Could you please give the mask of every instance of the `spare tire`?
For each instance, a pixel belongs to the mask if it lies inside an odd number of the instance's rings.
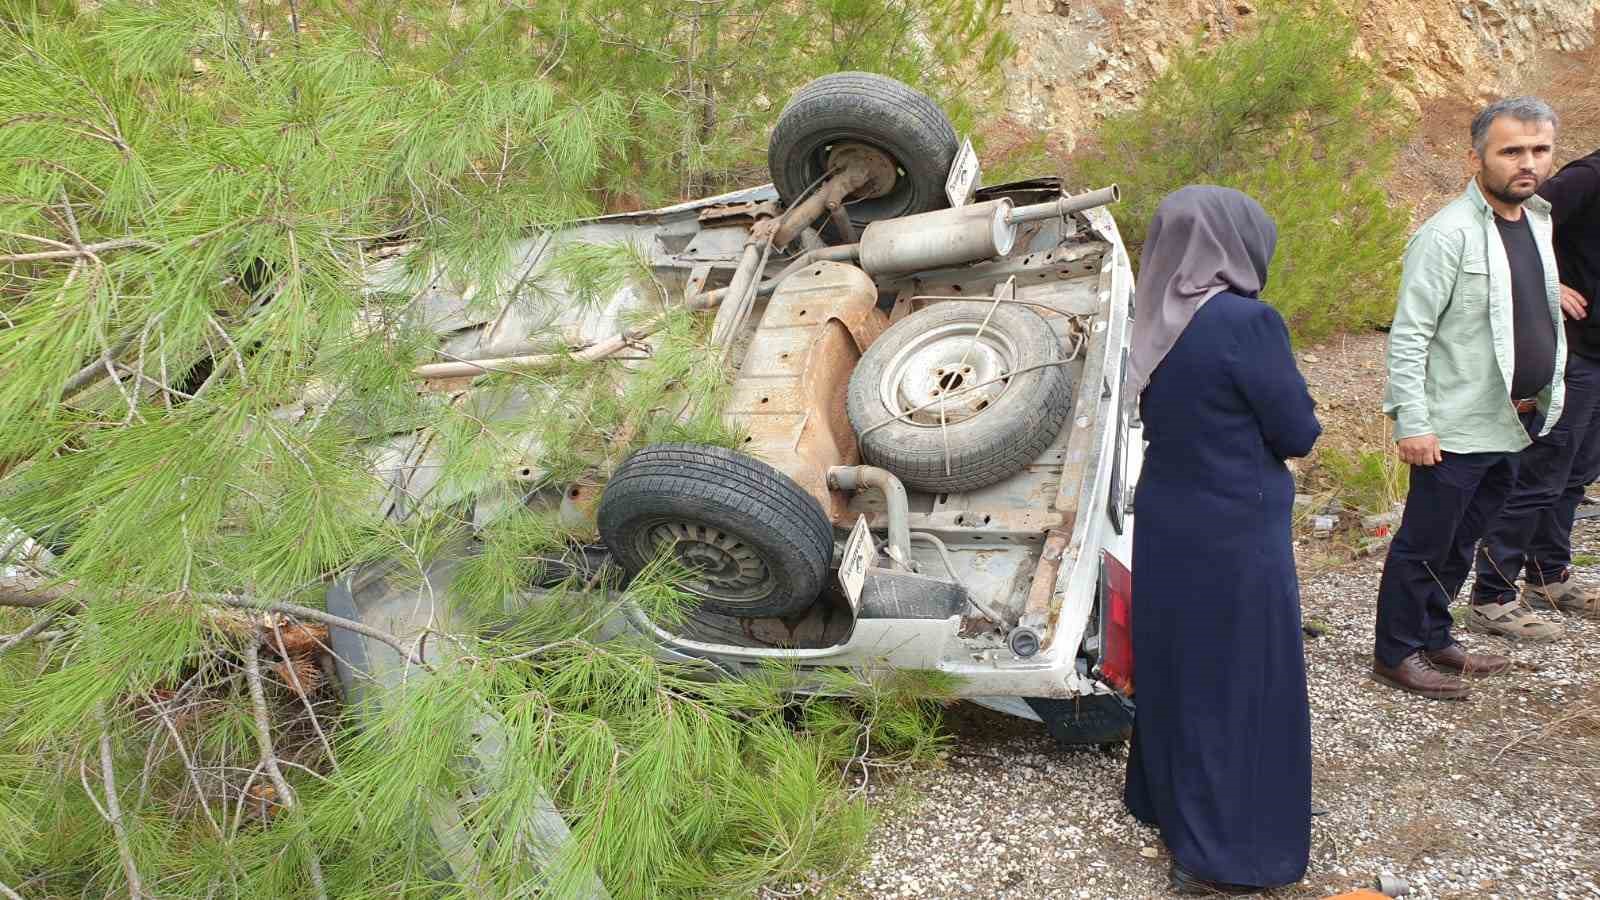
[[[859,437],[863,459],[896,474],[908,487],[925,492],[954,493],[982,487],[1005,479],[1037,459],[1053,441],[1070,412],[1072,381],[1061,364],[1023,371],[1062,359],[1060,340],[1042,316],[1024,306],[1003,304],[991,309],[983,303],[946,302],[916,312],[890,327],[870,345],[851,375],[847,403],[848,418]],[[1021,373],[974,390],[969,388],[1014,372]],[[928,404],[924,409],[903,419],[894,417]]]
[[[892,187],[881,195],[846,201],[849,218],[858,232],[868,223],[947,207],[944,185],[959,146],[955,130],[938,105],[927,96],[894,79],[864,72],[843,72],[820,77],[801,88],[782,111],[770,137],[768,154],[769,172],[784,204],[792,204],[828,171],[830,155],[841,146],[856,144],[886,155],[896,166],[897,176]],[[824,230],[824,236],[837,241],[830,224]]]
[[[604,490],[598,509],[598,526],[603,542],[630,576],[636,575],[668,548],[694,573],[680,588],[701,598],[702,610],[739,617],[778,617],[800,612],[813,604],[825,585],[833,550],[833,530],[820,504],[787,476],[762,461],[718,447],[682,443],[650,445],[634,453],[617,469]]]

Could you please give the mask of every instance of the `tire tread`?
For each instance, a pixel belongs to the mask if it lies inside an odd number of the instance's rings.
[[[651,560],[639,557],[632,543],[636,530],[664,515],[700,519],[741,536],[749,544],[772,551],[763,554],[780,585],[762,604],[720,605],[712,598],[704,602],[709,611],[742,616],[788,615],[812,604],[825,583],[833,551],[832,527],[819,503],[774,468],[754,458],[722,448],[682,443],[652,445],[635,452],[617,469],[602,494],[598,517],[602,539],[630,574],[635,574]]]

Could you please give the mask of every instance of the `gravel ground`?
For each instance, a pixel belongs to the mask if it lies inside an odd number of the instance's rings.
[[[1464,635],[1468,647],[1511,653],[1521,665],[1513,674],[1483,681],[1469,702],[1431,702],[1381,687],[1369,679],[1374,593],[1380,562],[1368,560],[1306,582],[1302,588],[1305,611],[1333,625],[1327,635],[1306,641],[1313,724],[1315,799],[1330,810],[1314,821],[1312,862],[1305,881],[1271,896],[1315,898],[1371,885],[1376,873],[1386,869],[1410,881],[1414,898],[1600,898],[1600,798],[1594,767],[1600,759],[1600,739],[1590,743],[1587,772],[1569,747],[1552,749],[1538,737],[1544,722],[1579,705],[1600,706],[1600,623],[1570,620],[1568,636],[1554,644],[1514,647],[1497,638]],[[874,833],[867,867],[846,890],[857,897],[1133,898],[1165,896],[1166,855],[1156,832],[1137,823],[1120,805],[1125,752],[1062,751],[1035,725],[964,704],[951,711],[954,740],[945,765],[876,789],[874,796],[892,810]],[[1600,526],[1583,525],[1579,539],[1590,553],[1600,551]]]
[[[1375,597],[1381,557],[1326,569],[1321,558],[1302,575],[1304,615],[1330,624],[1326,634],[1306,641],[1313,724],[1315,799],[1329,811],[1314,821],[1312,859],[1306,880],[1271,897],[1320,897],[1369,886],[1383,869],[1405,878],[1418,898],[1600,898],[1600,622],[1568,619],[1568,635],[1554,644],[1515,646],[1499,638],[1462,635],[1468,647],[1512,654],[1518,670],[1481,682],[1469,702],[1431,702],[1380,686],[1369,679]],[[944,764],[874,785],[869,792],[883,817],[871,840],[868,864],[842,891],[851,897],[1162,898],[1168,861],[1157,832],[1134,821],[1120,805],[1125,752],[1059,750],[1036,725],[961,703],[949,714],[954,739]],[[1355,409],[1374,409],[1382,369],[1369,364],[1382,347],[1381,336],[1328,348],[1305,367],[1314,391]],[[1574,537],[1585,578],[1600,584],[1600,519],[1581,522]],[[1578,710],[1590,710],[1587,735],[1549,723]]]

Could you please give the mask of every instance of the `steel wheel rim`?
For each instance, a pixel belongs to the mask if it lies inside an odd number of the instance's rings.
[[[758,550],[743,539],[720,528],[700,522],[683,519],[668,519],[653,523],[641,531],[643,546],[649,556],[670,548],[674,557],[692,573],[678,587],[694,595],[728,604],[753,604],[769,596],[777,588],[777,580],[766,560]]]
[[[995,404],[1009,387],[1008,377],[974,390],[972,386],[991,381],[1015,371],[1017,354],[1014,342],[991,324],[979,335],[980,321],[959,321],[926,330],[894,354],[886,366],[880,384],[880,399],[891,415],[909,414],[902,421],[915,426],[935,428],[971,419]]]

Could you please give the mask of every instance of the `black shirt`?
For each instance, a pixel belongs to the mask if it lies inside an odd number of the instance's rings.
[[[1555,326],[1549,310],[1543,263],[1527,215],[1522,215],[1515,221],[1507,221],[1496,214],[1495,218],[1505,250],[1510,269],[1513,309],[1514,370],[1511,387],[1512,399],[1533,398],[1549,384],[1554,376],[1556,342]]]
[[[1600,295],[1600,149],[1566,165],[1540,188],[1539,195],[1551,203],[1554,226],[1554,248],[1561,282],[1579,292],[1589,304],[1589,314],[1584,320],[1567,320],[1567,331],[1570,351],[1600,362]]]

